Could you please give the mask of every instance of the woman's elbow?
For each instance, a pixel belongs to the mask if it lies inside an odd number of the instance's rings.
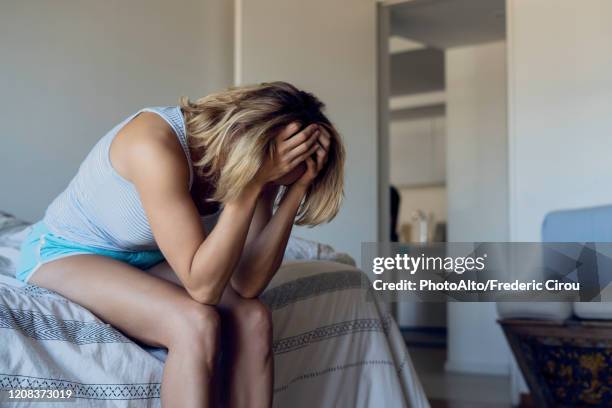
[[[207,305],[214,306],[218,304],[221,298],[222,292],[213,288],[199,287],[192,287],[186,286],[185,288],[188,293],[192,299],[201,304]]]
[[[232,289],[241,297],[245,299],[253,299],[258,297],[260,293],[260,290],[252,285],[250,285],[243,283],[237,282],[233,279],[231,282]]]

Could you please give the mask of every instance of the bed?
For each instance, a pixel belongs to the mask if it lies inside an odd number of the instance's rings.
[[[292,237],[283,266],[261,297],[273,314],[273,347],[275,368],[274,407],[429,407],[428,403],[396,324],[385,306],[375,301],[365,301],[362,286],[363,272],[353,266],[351,257],[336,253],[328,246]],[[23,388],[59,388],[72,390],[76,398],[70,407],[160,407],[160,381],[166,350],[146,348],[133,342],[111,326],[101,321],[86,309],[54,293],[32,285],[24,285],[13,278],[14,266],[20,242],[28,232],[29,225],[5,213],[0,213],[0,390]],[[0,406],[41,407],[40,403],[12,403],[6,400],[8,393],[1,392]]]

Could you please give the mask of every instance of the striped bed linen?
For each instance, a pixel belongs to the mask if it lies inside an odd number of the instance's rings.
[[[386,308],[374,300],[366,300],[364,286],[365,274],[353,266],[325,260],[299,259],[285,262],[261,298],[270,307],[273,318],[273,346],[275,370],[274,407],[429,407],[428,403],[396,324]],[[160,407],[160,385],[165,350],[142,347],[96,317],[86,309],[50,291],[31,285],[25,285],[12,278],[13,264],[19,243],[25,234],[25,224],[0,212],[0,390],[23,388],[70,388],[78,398],[67,407]],[[293,241],[287,253],[293,258],[305,258],[307,241]],[[340,255],[335,259],[328,247],[310,249],[314,257],[346,261],[346,257]],[[42,407],[40,403],[12,403],[0,400],[0,407]]]

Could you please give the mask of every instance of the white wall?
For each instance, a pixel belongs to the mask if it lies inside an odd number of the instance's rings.
[[[19,0],[0,3],[0,136],[0,208],[32,221],[40,218],[49,202],[66,186],[90,148],[109,129],[126,116],[144,106],[176,104],[180,95],[196,97],[231,85],[233,53],[233,4],[227,0],[179,0],[170,2],[161,0],[53,1]]]
[[[376,25],[376,8],[373,0],[350,0],[329,2],[325,0],[238,0],[237,5],[237,69],[240,83],[251,83],[269,80],[285,80],[314,93],[327,104],[329,116],[341,133],[346,144],[347,156],[345,185],[346,199],[340,214],[331,224],[309,229],[301,228],[295,233],[301,236],[328,242],[340,250],[349,252],[360,263],[360,242],[377,240],[377,180]]]
[[[611,185],[612,161],[609,156],[612,151],[612,29],[612,3],[608,0],[591,0],[587,2],[572,0],[507,0],[509,62],[509,119],[510,236],[513,241],[539,241],[542,221],[546,214],[552,210],[612,203],[612,190]],[[521,382],[519,369],[513,365],[514,396],[527,389]]]
[[[403,187],[419,185],[444,184],[446,175],[446,145],[445,122],[444,115],[397,120],[392,121],[389,128],[390,180],[391,184],[397,187]]]
[[[447,166],[449,235],[450,241],[503,241],[508,239],[507,143],[506,74],[506,47],[504,41],[479,45],[449,49],[446,54],[447,118]]]
[[[612,3],[608,0],[589,0],[588,5],[570,0],[554,0],[524,1],[510,0],[509,8],[510,79],[511,83],[510,104],[511,123],[510,152],[510,190],[511,238],[516,241],[539,241],[543,217],[552,210],[612,203],[612,41]],[[542,23],[545,19],[547,28],[542,32]]]
[[[448,241],[466,242],[477,241],[508,241],[507,135],[506,114],[506,47],[504,41],[451,49],[446,52],[447,134]],[[503,374],[509,372],[509,351],[501,331],[496,322],[497,314],[493,303],[448,303],[448,351],[447,370]]]

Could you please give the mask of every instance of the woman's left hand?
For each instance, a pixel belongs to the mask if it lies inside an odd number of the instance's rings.
[[[327,131],[326,132],[322,127],[317,142],[319,146],[313,155],[315,157],[310,156],[305,160],[306,168],[305,173],[293,184],[307,188],[316,178],[326,163],[328,156],[329,148],[331,144],[331,138]]]

